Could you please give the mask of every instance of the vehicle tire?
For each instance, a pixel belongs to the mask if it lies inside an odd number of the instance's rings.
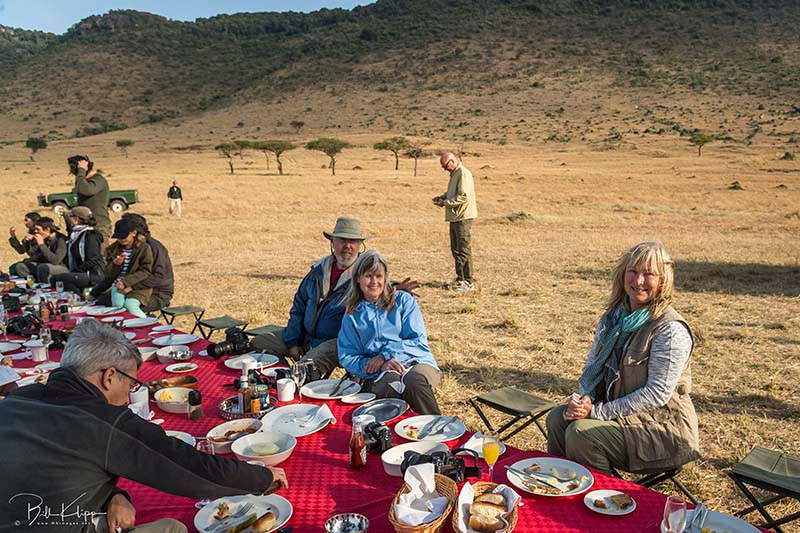
[[[124,201],[119,199],[115,199],[110,202],[109,206],[112,211],[116,213],[120,213],[128,209],[128,205]]]
[[[61,201],[56,201],[51,204],[52,209],[57,215],[61,216],[70,208],[65,202]]]

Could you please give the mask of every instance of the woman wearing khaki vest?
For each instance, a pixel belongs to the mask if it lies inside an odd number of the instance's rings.
[[[664,245],[658,241],[637,244],[623,255],[613,273],[613,285],[606,311],[600,320],[579,384],[579,394],[573,394],[568,404],[553,409],[547,419],[549,452],[607,472],[613,467],[630,472],[643,473],[661,471],[688,463],[700,457],[697,418],[691,399],[691,355],[694,344],[691,330],[682,317],[671,306],[674,285],[673,263]]]

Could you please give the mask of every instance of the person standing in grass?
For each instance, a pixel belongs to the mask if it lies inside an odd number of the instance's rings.
[[[98,173],[93,164],[87,156],[77,155],[68,158],[70,173],[75,176],[75,181],[73,191],[77,196],[77,205],[88,207],[92,212],[97,222],[96,228],[104,238],[104,242],[108,242],[111,234],[111,223],[108,211],[109,191],[109,186],[105,177]]]
[[[181,188],[177,186],[177,182],[173,179],[172,185],[168,191],[167,196],[169,200],[169,214],[175,214],[179,218],[181,217],[181,213],[182,193]]]
[[[432,199],[433,205],[445,208],[445,219],[450,225],[450,238],[451,250],[455,263],[457,291],[471,291],[475,290],[473,274],[470,230],[473,220],[477,218],[477,211],[476,198],[472,173],[460,163],[452,152],[444,152],[440,158],[440,166],[451,174],[447,191],[443,194]]]

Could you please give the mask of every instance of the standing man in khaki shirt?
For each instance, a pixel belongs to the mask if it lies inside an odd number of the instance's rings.
[[[444,152],[440,158],[440,166],[451,174],[447,192],[432,199],[434,205],[445,208],[445,220],[450,223],[450,236],[451,250],[455,263],[457,290],[464,291],[471,291],[475,290],[473,279],[470,230],[472,222],[477,216],[476,198],[472,173],[461,164],[452,152]]]

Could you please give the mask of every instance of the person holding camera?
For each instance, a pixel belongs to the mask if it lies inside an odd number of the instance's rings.
[[[94,163],[86,156],[76,155],[68,158],[70,172],[75,178],[73,193],[77,195],[77,202],[79,206],[84,206],[89,208],[97,221],[96,228],[104,237],[107,243],[111,233],[111,223],[108,211],[109,187],[107,180],[94,169]]]
[[[130,313],[138,317],[146,317],[141,307],[148,303],[152,292],[152,288],[133,288],[152,274],[153,260],[153,254],[151,248],[147,245],[146,237],[137,231],[133,222],[130,218],[123,218],[116,222],[112,238],[117,240],[107,248],[106,253],[107,262],[104,279],[93,288],[89,298],[93,300],[110,288],[111,292],[111,304],[116,307],[123,307]]]
[[[339,362],[351,375],[365,380],[364,390],[374,392],[378,398],[395,397],[404,399],[415,412],[422,414],[441,414],[433,389],[441,381],[441,374],[429,347],[423,318],[417,302],[411,294],[394,288],[388,280],[388,266],[386,261],[377,251],[369,250],[359,256],[352,268],[352,281],[345,297],[345,312],[337,341]]]
[[[30,258],[31,252],[35,249],[36,245],[33,237],[36,232],[35,224],[41,216],[36,212],[30,212],[25,215],[23,221],[27,232],[21,241],[18,237],[14,226],[9,227],[9,243],[16,252],[21,255],[27,254],[29,257],[24,259],[20,262],[14,263],[9,267],[9,274],[25,277],[17,271],[17,267],[21,264],[28,262],[26,268],[26,272],[31,272],[35,271],[35,264],[31,266],[33,262]]]
[[[95,229],[96,221],[90,209],[83,206],[76,206],[64,215],[70,235],[68,243],[67,262],[68,272],[51,275],[50,282],[53,286],[58,280],[62,282],[66,291],[80,293],[81,289],[92,286],[100,282],[104,278],[105,261],[102,255],[103,236]]]
[[[67,252],[67,237],[60,232],[53,219],[46,217],[40,217],[36,224],[36,232],[33,237],[36,246],[34,258],[37,262],[36,270],[34,276],[37,281],[43,283],[48,282],[51,274],[60,273],[68,271],[64,263]]]

